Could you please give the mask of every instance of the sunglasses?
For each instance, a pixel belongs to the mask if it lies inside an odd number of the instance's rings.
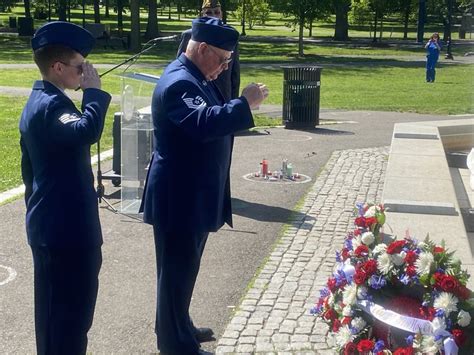
[[[62,61],[58,61],[61,63],[67,66],[72,67],[77,69],[78,73],[78,74],[82,74],[83,70],[82,67],[83,63],[82,63],[78,65],[73,65]]]
[[[227,65],[232,61],[232,57],[226,58],[220,55],[219,54],[212,46],[208,45],[208,48],[219,58],[220,62],[220,66]]]

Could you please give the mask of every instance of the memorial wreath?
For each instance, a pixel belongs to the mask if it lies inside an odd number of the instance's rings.
[[[336,253],[336,265],[333,275],[328,279],[327,284],[320,292],[320,297],[311,312],[324,320],[330,327],[328,341],[343,355],[366,354],[446,354],[474,354],[474,322],[470,321],[474,314],[474,300],[471,292],[466,286],[469,276],[460,263],[443,245],[436,245],[428,237],[421,243],[407,234],[403,240],[398,240],[382,232],[386,217],[384,207],[380,205],[359,204],[356,209],[355,228],[345,238],[342,250]]]

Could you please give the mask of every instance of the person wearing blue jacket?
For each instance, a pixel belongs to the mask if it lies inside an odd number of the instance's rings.
[[[147,177],[141,209],[144,213],[144,221],[153,225],[157,260],[157,303],[155,332],[160,353],[167,355],[191,355],[204,353],[200,348],[199,330],[194,327],[189,314],[189,307],[203,252],[209,232],[215,232],[226,223],[232,226],[232,218],[230,184],[230,169],[234,133],[254,126],[251,109],[257,107],[269,94],[264,84],[251,84],[244,88],[240,97],[227,102],[212,82],[228,67],[233,50],[238,40],[238,32],[217,18],[203,17],[192,21],[192,35],[185,52],[167,67],[159,80],[152,97],[152,115],[154,127],[154,150]]]
[[[425,48],[427,51],[426,75],[426,82],[435,82],[435,76],[436,74],[435,67],[439,58],[439,54],[441,50],[441,47],[439,41],[439,35],[436,31],[430,38],[430,40],[426,43]]]
[[[102,261],[101,247],[102,237],[98,211],[98,205],[90,159],[90,146],[100,138],[111,96],[100,89],[101,83],[96,69],[84,59],[93,48],[95,41],[91,33],[69,22],[53,21],[39,28],[32,39],[34,58],[43,78],[34,83],[31,94],[23,110],[19,124],[20,134],[22,176],[25,186],[26,218],[26,232],[33,256],[36,345],[38,354],[85,354],[87,347],[87,334],[92,324],[98,289],[98,276]],[[66,94],[64,89],[75,89],[80,86],[83,91],[81,111]]]

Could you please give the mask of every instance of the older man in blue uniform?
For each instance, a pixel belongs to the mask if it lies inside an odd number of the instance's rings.
[[[142,205],[145,222],[153,225],[157,258],[158,297],[157,302],[156,329],[159,351],[166,355],[192,355],[201,353],[198,334],[190,318],[189,309],[194,286],[199,270],[201,258],[209,232],[215,232],[225,223],[232,225],[232,218],[229,174],[233,142],[233,132],[254,127],[251,109],[257,107],[269,93],[263,84],[251,84],[246,87],[239,98],[226,102],[213,83],[222,71],[228,68],[232,52],[238,40],[238,32],[233,28],[222,23],[219,19],[204,17],[193,21],[192,28],[192,37],[185,52],[166,68],[155,89],[152,100],[152,114],[154,126],[154,151],[148,174]]]
[[[26,188],[26,226],[28,241],[32,249],[34,268],[35,316],[37,354],[85,354],[87,346],[87,333],[92,324],[98,288],[98,276],[102,260],[101,252],[102,236],[98,213],[98,206],[90,160],[90,146],[100,138],[107,109],[111,99],[110,95],[100,89],[100,79],[94,67],[84,59],[93,48],[94,39],[91,33],[71,23],[55,21],[40,27],[32,39],[34,58],[44,80],[36,81],[22,114],[19,126],[21,135],[22,175]],[[77,109],[72,101],[65,93],[65,89],[74,89],[80,86],[83,91],[81,111]]]
[[[226,102],[236,98],[240,95],[240,63],[239,59],[238,42],[232,52],[231,57],[232,61],[228,63],[228,69],[222,72],[213,82],[222,95]],[[202,5],[201,16],[214,17],[218,18],[222,20],[222,10],[219,0],[204,0]],[[192,35],[192,28],[183,32],[181,36],[181,41],[177,53],[178,57],[182,53],[186,51],[187,45]]]

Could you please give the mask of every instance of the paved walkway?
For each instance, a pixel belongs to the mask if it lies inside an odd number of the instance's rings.
[[[356,202],[380,202],[389,148],[370,148],[368,149],[354,149],[334,152],[308,194],[300,210],[299,218],[293,220],[279,241],[218,342],[216,354],[237,353],[251,354],[272,352],[276,351],[280,354],[292,353],[317,354],[334,354],[334,350],[330,349],[326,342],[327,326],[319,320],[316,321],[309,311],[335,265],[335,251],[341,248],[343,240],[351,226]]]

